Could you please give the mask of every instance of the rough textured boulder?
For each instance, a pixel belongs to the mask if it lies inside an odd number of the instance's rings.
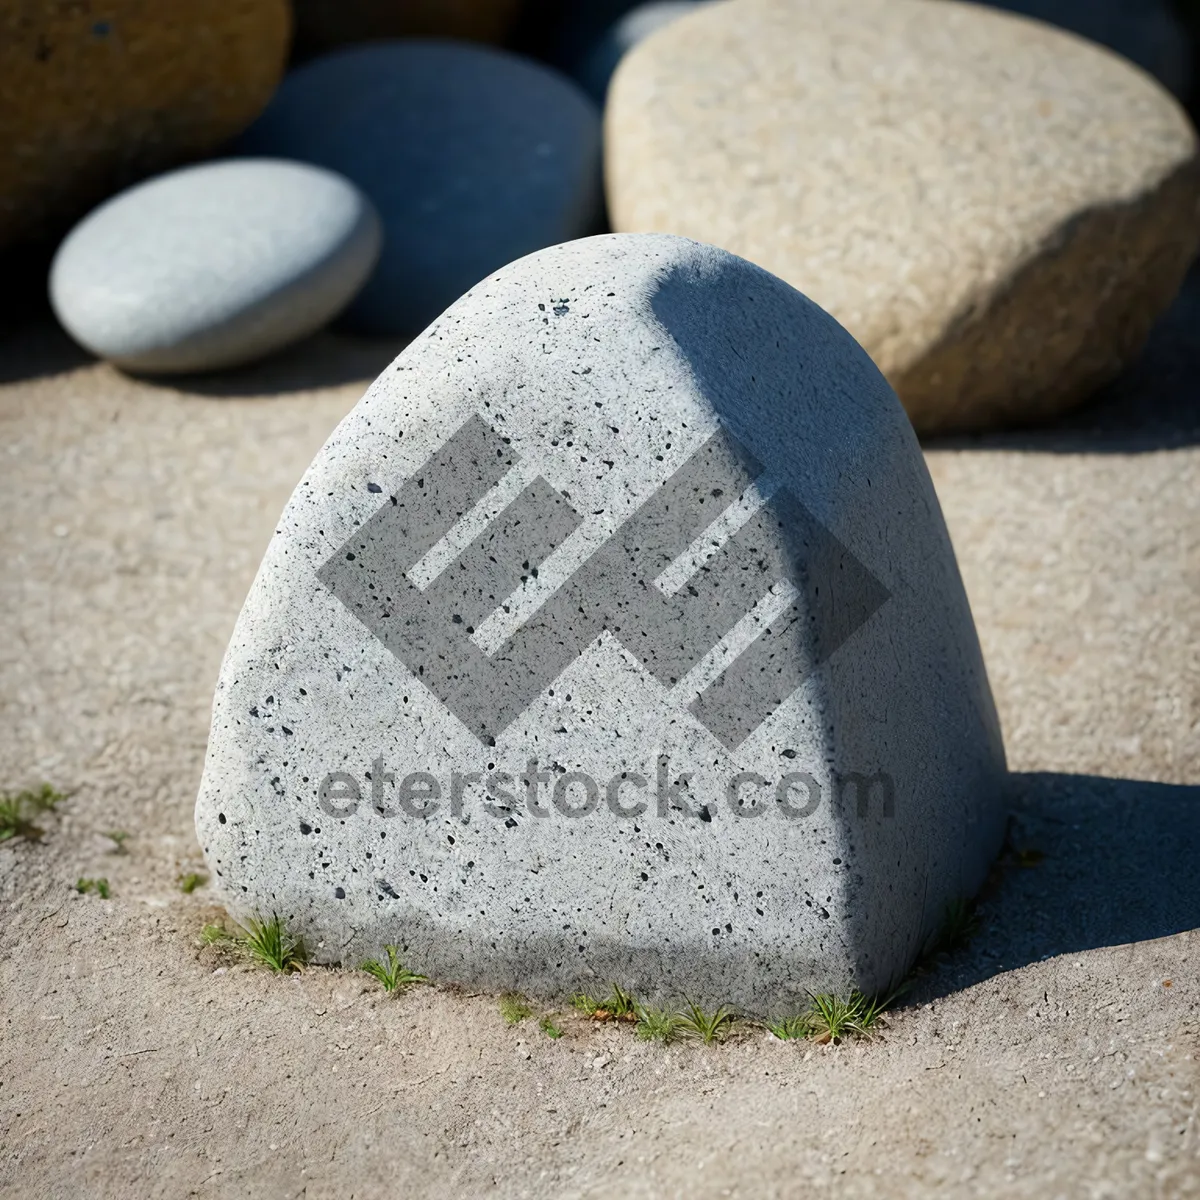
[[[1173,12],[1169,0],[1001,0],[993,6],[1048,22],[1109,47],[1156,76],[1178,96],[1186,97],[1191,79],[1191,46],[1188,32]]]
[[[441,36],[491,42],[503,41],[521,7],[521,0],[294,0],[297,48],[301,54],[318,52],[349,43],[400,37]]]
[[[81,222],[59,248],[50,273],[50,294],[56,314],[75,339],[95,353],[129,369],[150,372],[204,371],[234,365],[265,355],[322,327],[351,300],[372,272],[381,244],[381,223],[367,198],[345,178],[307,164],[274,160],[229,160],[186,168],[146,182],[108,201]]]
[[[286,0],[111,0],[103,5],[0,0],[0,251],[23,240],[55,236],[98,201],[145,176],[211,151],[246,127],[263,109],[281,77],[289,46],[291,14]]]
[[[1200,238],[1200,179],[1194,130],[1176,102],[1146,75],[1102,49],[1038,23],[954,0],[740,0],[693,12],[639,44],[622,62],[610,88],[606,118],[606,170],[611,218],[617,230],[681,233],[723,246],[781,275],[839,318],[885,372],[919,430],[970,429],[1052,415],[1080,401],[1129,361],[1176,292]]]
[[[600,118],[596,107],[571,80],[540,64],[494,48],[437,40],[389,41],[340,51],[313,61],[290,75],[267,110],[238,144],[244,153],[306,160],[339,172],[355,182],[375,203],[385,226],[385,242],[378,269],[347,314],[347,321],[367,333],[416,333],[491,270],[542,247],[594,232],[602,211]]]
[[[977,889],[1002,838],[1004,758],[994,707],[956,563],[919,446],[896,398],[864,353],[830,316],[774,276],[715,248],[671,237],[606,235],[548,249],[498,271],[463,298],[389,366],[320,451],[286,508],[238,622],[219,679],[196,828],[215,881],[235,916],[276,912],[330,959],[353,963],[389,942],[430,977],[554,995],[615,980],[646,998],[690,996],[760,1014],[796,1011],[811,990],[880,989],[900,978],[953,901]]]

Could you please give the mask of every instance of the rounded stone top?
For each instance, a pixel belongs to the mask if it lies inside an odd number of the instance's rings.
[[[149,180],[109,200],[81,221],[61,244],[50,271],[50,295],[55,311],[68,330],[90,350],[119,364],[143,370],[207,369],[251,357],[322,323],[353,296],[376,260],[380,238],[378,219],[369,201],[353,184],[333,172],[307,164],[271,159],[239,159],[197,165]]]
[[[30,3],[25,0],[0,0],[0,246],[59,235],[92,205],[145,176],[208,153],[242,131],[262,111],[283,75],[291,33],[291,6],[288,0],[105,0],[104,4]]]

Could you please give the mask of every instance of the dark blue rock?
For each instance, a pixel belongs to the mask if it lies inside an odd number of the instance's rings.
[[[646,37],[701,6],[707,0],[652,0],[633,9],[618,19],[603,35],[575,72],[577,78],[588,93],[602,105],[610,79],[623,56]]]
[[[574,0],[574,2],[555,6],[556,17],[545,52],[547,57],[562,69],[577,73],[586,57],[598,44],[606,32],[628,11],[638,6],[639,0]],[[547,18],[553,20],[551,14],[547,12]]]
[[[575,84],[551,69],[501,50],[447,41],[415,40],[373,43],[321,57],[289,75],[263,116],[237,144],[243,153],[289,157],[329,167],[355,182],[375,203],[384,223],[384,249],[375,273],[347,313],[347,323],[367,333],[416,333],[492,270],[535,250],[594,232],[601,216],[599,112]]]

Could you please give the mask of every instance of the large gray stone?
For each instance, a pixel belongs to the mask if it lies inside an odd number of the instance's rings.
[[[220,674],[196,824],[214,880],[235,916],[276,912],[332,960],[352,962],[392,941],[431,978],[550,994],[617,981],[646,997],[690,995],[760,1013],[794,1011],[808,989],[882,988],[902,975],[951,902],[976,890],[1001,839],[1004,749],[970,613],[924,458],[898,401],[865,354],[831,317],[774,276],[718,249],[667,236],[608,236],[551,248],[496,272],[454,306],[382,374],[321,450],[288,503],[238,622]]]
[[[66,238],[56,254],[50,273],[50,294],[56,314],[72,336],[91,351],[128,369],[149,372],[204,371],[237,364],[267,354],[312,332],[336,316],[364,283],[378,258],[381,226],[369,201],[351,183],[329,171],[299,163],[271,160],[232,160],[183,169],[133,187],[92,212]]]
[[[416,333],[489,272],[536,249],[593,232],[601,214],[599,111],[572,81],[544,66],[500,50],[450,41],[415,40],[371,44],[330,54],[289,75],[263,116],[238,144],[248,153],[281,155],[325,165],[355,181],[376,204],[385,225],[385,243],[379,267],[347,315],[348,322],[369,333]]]

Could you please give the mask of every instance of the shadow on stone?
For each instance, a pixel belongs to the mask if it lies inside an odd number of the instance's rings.
[[[716,696],[728,691],[740,711],[755,711],[749,699],[779,701],[805,686],[821,711],[802,751],[818,756],[843,778],[888,776],[896,803],[871,806],[869,795],[854,805],[842,794],[828,812],[828,843],[799,850],[788,866],[798,882],[821,877],[825,856],[842,869],[830,886],[840,918],[827,936],[851,962],[855,987],[884,992],[900,980],[937,928],[948,905],[977,894],[1003,841],[1006,777],[1000,728],[954,551],[912,428],[880,372],[833,318],[778,279],[729,257],[714,256],[663,273],[651,298],[652,311],[685,358],[697,384],[721,421],[783,485],[766,505],[780,525],[788,578],[804,582],[797,602],[768,625],[710,689]],[[827,969],[823,991],[840,987]]]
[[[1058,955],[1161,938],[1200,927],[1200,787],[1081,775],[1029,773],[1013,775],[1011,844],[1018,850],[1035,850],[1043,856],[1034,866],[1005,868],[979,908],[981,927],[967,948],[918,981],[903,1003],[921,1003],[972,985],[1009,970]]]

